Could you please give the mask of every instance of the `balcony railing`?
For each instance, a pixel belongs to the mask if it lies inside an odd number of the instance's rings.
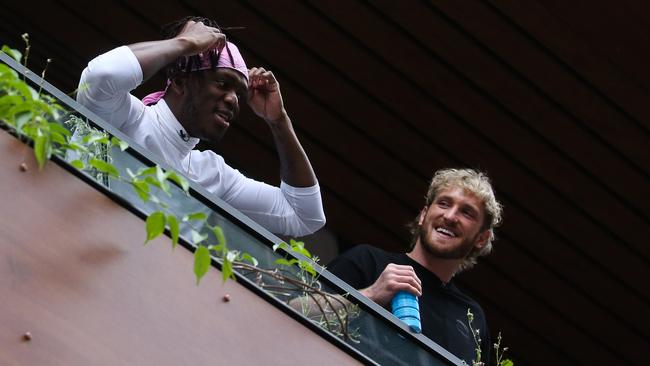
[[[383,308],[365,297],[325,269],[316,265],[315,269],[319,275],[319,280],[323,290],[332,293],[347,293],[350,301],[358,306],[360,314],[352,319],[350,327],[356,334],[353,340],[336,336],[287,304],[288,296],[274,294],[260,287],[249,273],[236,272],[237,282],[241,284],[279,309],[363,363],[372,364],[401,365],[462,365],[462,361],[423,335],[411,333],[408,327]],[[171,196],[158,196],[177,217],[196,212],[205,212],[211,225],[218,225],[223,229],[229,248],[249,253],[259,261],[258,267],[270,269],[282,267],[274,262],[280,258],[293,257],[300,260],[305,260],[300,254],[274,252],[271,247],[283,241],[197,184],[190,182],[189,197],[177,186],[171,186]],[[55,98],[71,112],[66,119],[73,115],[90,122],[92,126],[126,142],[130,147],[124,151],[114,147],[110,153],[113,163],[124,173],[127,167],[132,171],[156,165],[168,170],[173,170],[155,156],[138,145],[127,136],[63,93],[25,68],[7,55],[0,51],[0,60],[18,72],[36,86]],[[94,180],[86,174],[71,167],[64,159],[54,158],[56,162],[143,219],[155,209],[150,203],[144,203],[131,188],[115,180]],[[181,227],[180,244],[190,251],[196,250],[189,235],[190,226]],[[220,262],[214,259],[211,264],[220,269]],[[186,286],[195,286],[189,281]]]

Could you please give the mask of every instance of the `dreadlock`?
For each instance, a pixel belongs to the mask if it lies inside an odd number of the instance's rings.
[[[187,16],[171,23],[164,25],[161,30],[161,35],[163,39],[170,39],[176,37],[181,31],[187,22],[192,21],[197,22],[201,22],[207,26],[220,29],[220,27],[216,21],[205,17],[197,16]],[[191,70],[192,66],[200,64],[201,61],[199,55],[195,55],[188,57],[181,57],[162,68],[160,72],[165,79],[170,79],[177,75],[177,74],[186,70]],[[213,50],[209,50],[209,55],[212,67],[216,68],[221,53]],[[228,53],[232,62],[232,57],[228,51]]]

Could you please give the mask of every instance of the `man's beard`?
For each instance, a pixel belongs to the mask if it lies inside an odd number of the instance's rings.
[[[480,233],[478,233],[471,238],[468,238],[463,241],[450,250],[446,247],[442,248],[434,243],[430,235],[428,236],[421,227],[419,236],[420,242],[425,250],[427,252],[436,258],[445,259],[465,259],[472,251]]]

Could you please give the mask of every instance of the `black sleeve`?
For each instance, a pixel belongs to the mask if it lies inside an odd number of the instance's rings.
[[[326,269],[356,289],[363,289],[373,284],[376,279],[375,270],[375,260],[368,245],[358,245],[347,251],[333,260],[327,265]]]

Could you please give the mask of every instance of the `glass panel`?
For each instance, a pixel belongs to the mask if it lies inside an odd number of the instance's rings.
[[[269,246],[264,244],[237,225],[211,209],[195,198],[186,194],[183,190],[173,184],[170,188],[171,197],[164,194],[157,195],[158,199],[168,206],[167,210],[178,218],[191,214],[201,212],[208,216],[208,225],[217,225],[221,227],[224,233],[229,249],[235,249],[249,254],[259,260],[259,266],[266,268],[271,268],[275,267],[274,261],[283,257],[269,249]],[[110,179],[107,186],[114,192],[145,213],[149,214],[159,209],[158,204],[151,202],[143,203],[131,186],[115,179]],[[147,167],[142,162],[126,151],[122,151],[114,146],[111,150],[112,162],[120,171],[123,176],[127,175],[127,168],[134,172]],[[218,242],[211,230],[195,226],[190,222],[180,223],[180,229],[181,237],[191,244],[191,229],[209,235],[208,242],[213,243]]]
[[[434,343],[420,335],[415,337],[395,325],[392,315],[385,316],[377,305],[359,305],[358,315],[352,319],[350,327],[354,335],[353,339],[344,339],[346,343],[379,364],[402,365],[444,365],[455,364],[460,361],[452,357],[448,359],[437,352]],[[230,216],[237,216],[230,207],[226,207],[213,197],[207,197],[212,201],[210,207],[197,198],[188,195],[175,185],[171,185],[170,190],[171,195],[157,194],[157,198],[167,206],[167,210],[180,218],[190,213],[202,212],[206,214],[210,225],[219,225],[224,232],[229,248],[249,253],[259,261],[258,267],[286,271],[287,267],[276,264],[275,260],[285,257],[271,250],[272,244],[282,242],[263,230],[255,234],[248,222],[229,219]],[[144,203],[129,184],[100,176],[98,182],[126,201],[130,205],[143,212],[149,214],[158,209],[158,205],[151,202]],[[120,170],[121,174],[127,175],[127,168],[134,172],[147,167],[131,150],[122,151],[114,146],[107,153],[107,159]],[[36,90],[41,83],[44,89],[59,100],[60,104],[73,112],[62,117],[60,122],[68,121],[72,116],[86,118],[79,110],[85,110],[75,102],[47,83],[43,83],[31,72],[27,77],[35,81]],[[303,295],[299,292],[276,291],[272,290],[273,280],[264,279],[266,289],[278,299],[285,302]],[[323,291],[335,294],[346,292],[323,277],[320,282]],[[181,237],[189,243],[192,242],[191,229],[200,230],[189,223],[181,223]],[[95,124],[101,129],[114,132],[117,136],[127,141],[131,140],[126,138],[99,119]],[[254,283],[260,283],[259,274],[249,271],[239,271]],[[19,71],[23,69],[0,51],[0,59]],[[352,291],[348,298],[352,303],[359,304],[362,297],[358,292]],[[149,160],[156,161],[155,157],[135,145],[135,149]],[[287,271],[298,278],[302,271],[295,265]],[[212,237],[208,240],[216,244],[216,238]],[[76,156],[67,156],[68,160],[72,160]],[[201,193],[193,192],[199,197]],[[277,285],[283,285],[276,280]]]

